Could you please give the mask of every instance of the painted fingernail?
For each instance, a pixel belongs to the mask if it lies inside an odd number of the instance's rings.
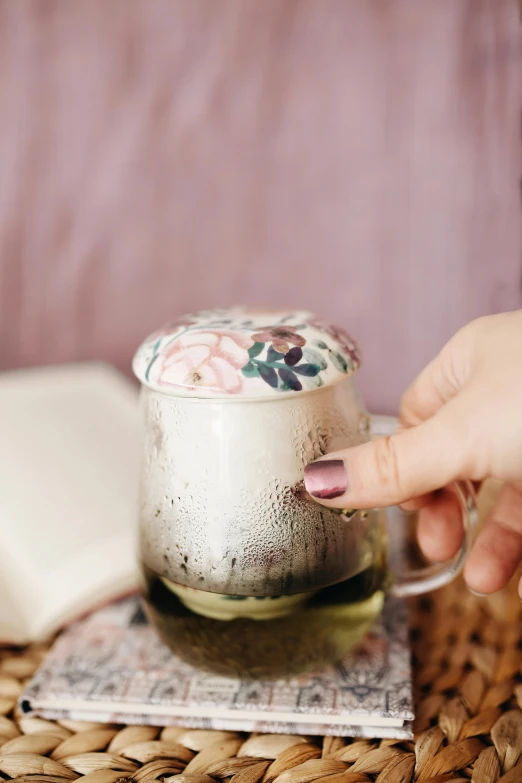
[[[306,489],[311,496],[322,499],[332,499],[341,496],[346,492],[348,485],[346,469],[343,460],[321,460],[310,464],[305,467],[304,474],[304,480]]]

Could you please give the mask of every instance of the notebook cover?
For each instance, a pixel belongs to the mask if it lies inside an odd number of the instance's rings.
[[[410,739],[412,735],[413,705],[407,616],[405,603],[389,598],[382,616],[359,648],[336,666],[319,673],[303,675],[292,679],[260,682],[215,676],[194,668],[173,655],[161,641],[147,620],[138,597],[132,597],[103,608],[73,625],[62,634],[20,700],[22,712],[56,720],[67,719],[164,726],[177,724],[195,728],[317,735],[332,735]]]

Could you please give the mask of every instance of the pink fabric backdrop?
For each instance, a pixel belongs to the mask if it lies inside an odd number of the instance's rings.
[[[370,407],[393,411],[404,386],[458,326],[477,315],[521,305],[520,127],[522,84],[520,25],[515,0],[225,0],[16,0],[0,0],[0,368],[101,356],[127,370],[134,347],[149,330],[182,311],[237,302],[308,306],[345,325],[361,341],[367,362],[360,378]]]

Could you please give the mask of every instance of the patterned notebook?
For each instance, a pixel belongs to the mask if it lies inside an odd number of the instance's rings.
[[[184,725],[188,727],[262,732],[402,738],[412,738],[413,705],[406,608],[402,602],[389,599],[382,617],[357,651],[333,668],[320,673],[275,681],[247,681],[211,675],[194,668],[172,655],[148,623],[138,598],[133,597],[104,608],[72,626],[60,637],[21,699],[20,707],[23,712],[53,719],[68,719],[155,725]]]

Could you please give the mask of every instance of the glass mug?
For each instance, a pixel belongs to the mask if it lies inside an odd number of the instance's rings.
[[[136,352],[133,367],[142,384],[141,401],[144,447],[140,493],[140,551],[144,593],[150,617],[171,649],[191,664],[220,674],[260,678],[287,676],[318,669],[341,659],[364,635],[382,609],[385,595],[413,596],[449,583],[460,571],[470,546],[477,516],[471,487],[460,482],[449,488],[456,496],[462,512],[464,535],[459,553],[450,562],[392,574],[387,541],[396,546],[400,525],[386,532],[386,510],[328,509],[310,499],[303,485],[303,467],[323,455],[393,431],[395,420],[385,417],[372,418],[363,408],[353,379],[360,362],[359,348],[345,332],[303,311],[275,311],[234,308],[202,312],[177,320],[150,336]]]

